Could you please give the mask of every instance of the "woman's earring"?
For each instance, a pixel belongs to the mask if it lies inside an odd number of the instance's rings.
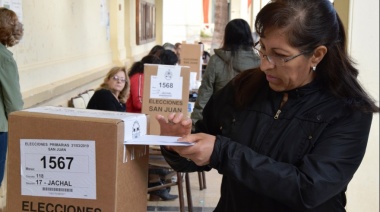
[[[316,66],[313,66],[312,69],[315,73],[316,70]]]

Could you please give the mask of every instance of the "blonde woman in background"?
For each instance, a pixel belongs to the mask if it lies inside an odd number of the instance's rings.
[[[92,109],[114,111],[126,112],[126,107],[125,103],[129,95],[129,91],[130,87],[129,79],[127,75],[125,67],[113,67],[107,74],[103,82],[91,98],[88,104],[87,109]]]

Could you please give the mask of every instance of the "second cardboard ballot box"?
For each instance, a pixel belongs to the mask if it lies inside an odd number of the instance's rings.
[[[9,118],[9,141],[7,183],[7,211],[12,212],[32,211],[37,212],[57,211],[116,212],[127,212],[146,211],[147,201],[148,146],[123,145],[125,140],[146,134],[147,119],[145,115],[56,107],[40,107],[12,113]]]

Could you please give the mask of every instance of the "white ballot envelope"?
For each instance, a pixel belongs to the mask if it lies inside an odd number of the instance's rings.
[[[195,143],[183,141],[179,141],[177,140],[181,137],[172,136],[168,136],[150,135],[142,135],[142,136],[135,138],[130,139],[125,141],[124,144],[129,145],[155,145],[174,146],[191,146]]]

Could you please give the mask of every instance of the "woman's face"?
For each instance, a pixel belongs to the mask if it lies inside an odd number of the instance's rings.
[[[297,49],[289,45],[287,35],[282,30],[276,29],[267,29],[265,32],[265,37],[260,39],[261,63],[260,68],[265,74],[271,88],[276,91],[280,92],[294,89],[310,83],[315,78],[315,73],[311,69],[312,65],[310,57],[307,57]],[[269,62],[265,55],[269,56],[275,64]],[[284,59],[288,59],[288,61],[284,63]]]
[[[126,80],[126,76],[124,72],[123,71],[119,71],[107,81],[108,86],[110,90],[114,93],[115,92],[121,92],[125,86]]]

